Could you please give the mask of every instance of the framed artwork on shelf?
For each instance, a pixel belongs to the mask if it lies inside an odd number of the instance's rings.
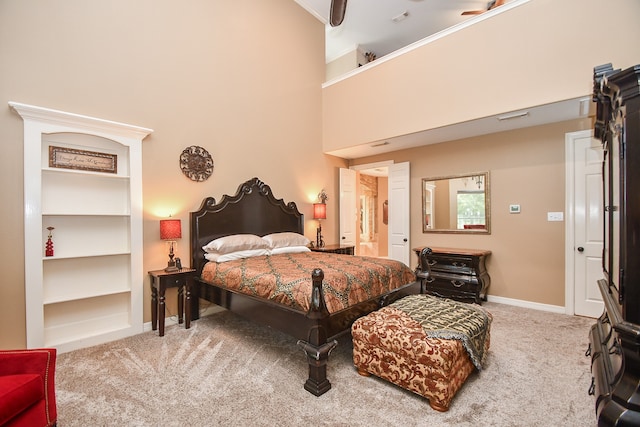
[[[49,167],[98,172],[110,173],[117,174],[117,154],[104,153],[92,151],[73,149],[65,147],[49,146]]]

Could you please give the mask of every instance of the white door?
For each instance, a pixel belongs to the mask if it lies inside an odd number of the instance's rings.
[[[573,267],[573,301],[575,314],[590,317],[599,317],[603,311],[603,304],[600,292],[597,285],[597,280],[603,278],[602,265],[603,235],[603,219],[602,168],[603,152],[600,144],[592,138],[590,131],[572,133],[567,135],[568,142],[573,148],[573,163],[574,167],[573,176],[573,243],[568,242],[567,255],[567,268]]]
[[[388,250],[389,258],[397,260],[410,266],[410,193],[410,164],[407,162],[394,164],[389,166],[388,191],[388,198],[389,202],[388,213],[389,229]]]
[[[356,228],[357,218],[356,201],[357,197],[356,190],[356,171],[348,169],[340,168],[340,240],[340,244],[351,245],[356,245]]]

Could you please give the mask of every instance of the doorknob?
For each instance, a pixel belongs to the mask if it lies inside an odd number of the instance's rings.
[[[344,240],[347,238],[344,236],[342,236],[341,239]]]
[[[584,253],[584,249],[583,247],[579,247],[577,248],[578,252],[582,253],[583,251]]]
[[[406,238],[404,238],[403,241],[406,242],[409,240]]]

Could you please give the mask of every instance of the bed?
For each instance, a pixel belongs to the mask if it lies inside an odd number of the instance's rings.
[[[287,203],[274,197],[270,187],[256,177],[241,184],[234,196],[224,195],[218,204],[213,197],[205,197],[199,210],[190,213],[191,266],[198,272],[192,291],[192,315],[194,320],[199,317],[199,297],[212,302],[257,323],[275,328],[295,338],[307,357],[309,375],[303,387],[318,397],[332,388],[327,376],[327,364],[330,353],[337,344],[336,337],[349,332],[352,324],[356,319],[407,295],[420,293],[421,287],[414,274],[406,265],[390,260],[306,251],[280,254],[268,253],[222,263],[207,260],[203,247],[210,247],[211,243],[234,238],[239,235],[266,236],[284,234],[304,235],[304,219],[294,202]],[[299,267],[298,276],[281,287],[274,295],[266,293],[253,282],[258,276],[276,277],[278,282],[284,274],[275,270],[283,265]],[[377,287],[365,283],[353,297],[354,282],[360,282],[363,275],[376,276],[382,284]],[[379,268],[377,272],[352,273],[358,264]],[[340,272],[352,282],[346,285],[339,285],[333,282]],[[250,265],[265,269],[261,272],[248,273]],[[310,263],[317,263],[312,269]]]

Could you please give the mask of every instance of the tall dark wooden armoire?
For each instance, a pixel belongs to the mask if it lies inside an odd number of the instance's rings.
[[[604,312],[590,331],[590,345],[587,354],[591,356],[592,385],[589,391],[595,396],[595,407],[598,426],[640,426],[640,80],[640,64],[624,70],[614,70],[610,64],[594,68],[594,99],[597,103],[597,109],[594,136],[602,142],[604,150],[603,175],[604,224],[603,279],[598,282],[605,306]]]

